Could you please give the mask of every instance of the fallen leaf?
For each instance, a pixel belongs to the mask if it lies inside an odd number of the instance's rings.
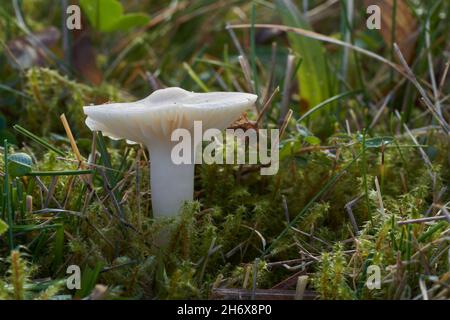
[[[418,30],[418,24],[409,7],[406,0],[397,0],[396,8],[395,29],[395,41],[399,46],[406,60],[410,62],[414,55],[415,45],[419,33]],[[394,0],[365,0],[366,8],[370,5],[376,5],[380,7],[381,11],[381,29],[379,30],[386,44],[390,46],[392,42],[392,29],[394,9]]]
[[[73,68],[85,79],[91,83],[95,85],[101,84],[102,80],[102,75],[100,70],[97,65],[96,58],[95,50],[94,50],[90,36],[90,28],[85,28],[82,30],[72,30],[73,38],[73,42],[71,50],[71,60]]]

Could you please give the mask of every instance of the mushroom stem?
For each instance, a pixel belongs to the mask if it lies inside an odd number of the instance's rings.
[[[172,143],[164,144],[151,143],[147,144],[150,151],[150,175],[152,203],[153,214],[154,218],[167,217],[172,217],[177,216],[184,202],[193,200],[194,182],[194,174],[195,164],[193,160],[190,164],[174,164],[171,157],[172,147]]]

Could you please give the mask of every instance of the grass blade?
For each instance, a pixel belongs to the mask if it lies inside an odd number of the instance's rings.
[[[311,106],[317,105],[322,101],[328,98],[332,95],[331,91],[327,84],[329,83],[326,68],[327,64],[325,59],[323,46],[319,41],[298,36],[294,34],[288,34],[288,38],[294,51],[303,59],[303,64],[299,71],[298,76],[299,83],[301,87],[300,94]],[[277,8],[284,24],[291,27],[296,27],[309,30],[311,26],[290,0],[276,0]],[[258,25],[253,26],[255,29]]]
[[[20,133],[49,150],[53,151],[59,155],[61,156],[65,156],[66,155],[64,152],[57,148],[53,146],[49,143],[43,139],[35,135],[29,131],[22,127],[18,125],[14,125],[13,128]]]

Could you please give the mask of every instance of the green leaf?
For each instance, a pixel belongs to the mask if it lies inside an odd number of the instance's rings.
[[[31,172],[32,168],[32,159],[28,154],[24,153],[16,153],[8,156],[8,172],[11,176],[16,177],[24,176]]]
[[[131,14],[127,14],[122,17],[114,26],[113,29],[116,30],[127,30],[132,28],[135,27],[143,26],[149,22],[149,17],[146,15],[142,13],[135,13]]]
[[[92,26],[97,29],[101,31],[106,31],[110,28],[122,17],[123,13],[123,7],[118,1],[114,0],[80,0],[80,5],[82,9],[88,18]]]
[[[83,271],[81,279],[81,289],[77,290],[75,296],[79,298],[81,298],[85,297],[91,293],[96,284],[103,266],[103,262],[97,262],[97,263],[94,268],[90,268],[89,266],[86,266]]]
[[[300,93],[302,98],[305,99],[310,107],[317,105],[332,96],[329,86],[330,83],[327,71],[327,66],[323,46],[319,41],[301,36],[291,33],[287,34],[290,43],[295,52],[303,59],[302,65],[299,69],[298,74],[299,84],[301,87]],[[312,29],[309,24],[302,14],[298,10],[291,0],[277,0],[276,3],[278,11],[282,19],[284,25],[310,30]]]
[[[91,25],[98,30],[103,32],[124,31],[134,27],[145,25],[149,21],[149,17],[142,13],[123,14],[123,5],[117,0],[80,0],[80,5],[87,17]]]
[[[385,146],[393,142],[393,137],[385,136],[383,137],[376,137],[368,139],[365,140],[365,147],[368,148],[379,148],[383,145],[385,145]],[[362,142],[363,141],[362,136],[363,135],[358,135],[357,137],[358,141]]]
[[[284,141],[284,143],[279,147],[281,147],[279,153],[279,159],[282,160],[286,159],[288,157],[293,156],[296,152],[300,150],[302,145],[300,140],[295,140],[293,141]]]
[[[318,145],[322,142],[321,141],[318,137],[314,136],[308,136],[304,138],[305,142],[306,142],[312,145]]]
[[[0,219],[0,235],[1,235],[7,231],[8,230],[8,226],[7,223]]]
[[[64,252],[64,228],[63,224],[59,224],[59,225],[56,229],[54,240],[54,255],[53,266],[56,271],[61,264],[63,260]]]

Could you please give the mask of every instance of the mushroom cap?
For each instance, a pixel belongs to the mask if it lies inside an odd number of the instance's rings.
[[[117,103],[89,106],[84,106],[84,112],[87,116],[86,124],[93,131],[102,131],[104,135],[108,136],[114,139],[126,139],[130,142],[146,143],[158,140],[169,139],[174,129],[181,128],[192,130],[194,126],[194,121],[202,121],[203,131],[211,128],[224,129],[243,112],[247,110],[255,103],[257,96],[252,94],[236,92],[221,92],[199,93],[190,92],[177,87],[163,89],[157,90],[147,97],[139,101],[128,103]]]

